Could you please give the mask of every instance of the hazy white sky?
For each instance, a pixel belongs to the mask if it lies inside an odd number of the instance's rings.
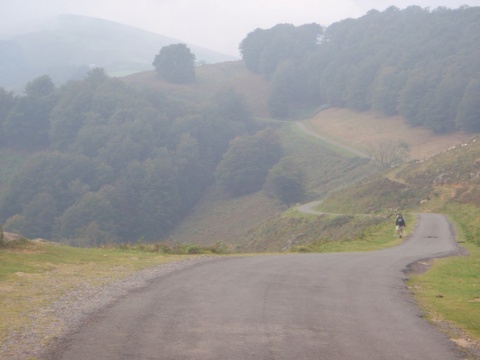
[[[297,0],[0,0],[0,38],[4,37],[15,26],[29,22],[34,19],[48,17],[60,14],[72,14],[96,17],[114,21],[175,38],[184,42],[201,46],[227,54],[238,56],[238,44],[245,38],[247,34],[257,28],[266,29],[280,23],[290,23],[296,25],[314,22],[324,26],[346,18],[358,18],[371,9],[383,10],[392,5],[402,9],[410,5],[416,5],[433,9],[439,6],[445,6],[449,8],[456,8],[462,5],[480,6],[480,0]]]

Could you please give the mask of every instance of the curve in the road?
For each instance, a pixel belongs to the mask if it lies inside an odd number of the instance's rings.
[[[309,254],[272,255],[229,258],[194,266],[157,279],[147,287],[124,298],[95,317],[48,356],[49,360],[101,359],[106,360],[136,359],[207,360],[272,359],[296,360],[300,359],[357,360],[446,360],[461,359],[462,355],[447,337],[422,318],[404,282],[406,276],[403,271],[411,263],[421,259],[456,254],[458,249],[448,223],[442,215],[422,214],[412,236],[400,246],[370,253]]]

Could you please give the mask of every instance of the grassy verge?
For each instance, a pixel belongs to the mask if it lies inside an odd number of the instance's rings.
[[[345,252],[368,251],[373,251],[395,246],[401,244],[402,240],[394,237],[394,226],[392,225],[392,221],[384,221],[379,224],[362,229],[354,239],[350,239],[338,241],[321,241],[313,242],[307,245],[300,246],[293,249],[293,251],[304,252]],[[414,224],[414,217],[410,215],[406,219],[408,223]],[[415,227],[409,225],[409,229],[413,229]],[[365,218],[365,216],[356,216],[360,218]]]
[[[480,209],[470,205],[450,203],[442,209],[450,215],[451,221],[455,223],[457,241],[468,251],[468,255],[434,260],[434,264],[426,273],[410,277],[408,284],[416,298],[419,306],[425,313],[428,320],[450,330],[450,335],[460,346],[469,346],[465,343],[464,338],[472,339],[475,343],[480,344],[480,248],[478,244],[478,237],[480,226]],[[464,334],[459,334],[455,329],[460,329]],[[457,338],[463,336],[462,340]]]
[[[52,244],[25,242],[9,248],[0,248],[0,345],[10,332],[20,332],[29,328],[31,319],[39,309],[52,303],[68,291],[81,286],[102,286],[130,275],[135,271],[161,264],[186,259],[189,255],[168,255],[150,251],[152,249],[122,249],[118,248],[102,249],[98,248],[90,249],[84,249]],[[49,322],[48,316],[44,321]]]
[[[434,265],[426,274],[412,276],[408,283],[416,297],[419,305],[427,313],[426,318],[435,323],[450,323],[464,331],[470,338],[480,341],[480,248],[472,244],[463,244],[468,251],[470,256],[440,259],[436,260]]]

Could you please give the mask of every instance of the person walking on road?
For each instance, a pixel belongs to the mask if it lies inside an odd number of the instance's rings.
[[[395,224],[396,225],[395,232],[396,236],[400,238],[403,238],[404,234],[403,232],[406,227],[406,223],[402,215],[400,213],[396,215],[396,219]]]

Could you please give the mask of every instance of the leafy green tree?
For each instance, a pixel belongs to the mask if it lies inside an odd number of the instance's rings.
[[[8,185],[7,190],[0,203],[0,213],[3,217],[3,220],[17,214],[28,214],[27,209],[35,204],[42,203],[36,198],[38,194],[46,194],[40,199],[45,199],[47,195],[51,195],[57,212],[56,217],[62,213],[82,196],[85,190],[78,191],[80,186],[89,191],[96,191],[102,184],[98,182],[106,177],[100,173],[100,169],[92,160],[85,157],[68,154],[51,153],[43,152],[31,157],[17,172]],[[38,210],[40,205],[33,207]],[[31,224],[28,219],[25,224]],[[35,213],[31,210],[30,214]]]
[[[168,82],[177,83],[189,83],[195,81],[195,56],[185,44],[173,44],[161,48],[160,52],[155,57],[153,64],[159,77]]]
[[[27,97],[23,97],[18,99],[6,118],[4,124],[3,131],[7,145],[16,149],[31,151],[49,147],[49,118],[51,103],[42,99]]]
[[[254,124],[252,112],[249,108],[243,95],[239,94],[234,89],[230,88],[217,93],[212,100],[213,104],[213,112],[215,112],[215,116],[220,118],[225,121],[230,121],[243,123],[247,131],[253,130]]]
[[[8,92],[4,89],[0,87],[0,146],[5,146],[6,143],[4,137],[4,126],[5,120],[10,111],[15,104],[15,98],[12,92]]]
[[[425,96],[423,100],[420,112],[421,116],[424,120],[425,125],[437,133],[445,133],[454,131],[456,128],[455,118],[466,87],[465,81],[461,77],[457,76],[453,77],[448,75],[444,75],[435,86],[432,86]]]
[[[457,125],[461,130],[469,132],[480,132],[480,80],[477,78],[470,81],[466,89],[461,102],[459,106],[458,112],[455,120]]]
[[[78,239],[83,237],[86,230],[90,227],[90,232],[94,223],[97,230],[100,229],[109,234],[111,240],[115,240],[113,236],[114,226],[112,219],[112,215],[114,211],[110,202],[100,193],[88,192],[77,202],[64,211],[57,221],[55,234],[59,240],[66,239]],[[82,245],[94,246],[107,241],[98,241],[101,240],[109,240],[110,239],[95,239],[96,241],[92,243],[85,244],[84,241]]]
[[[55,91],[55,86],[51,78],[47,75],[39,77],[30,82],[26,86],[25,91],[28,96],[35,97],[43,97],[47,96],[51,94]]]
[[[175,151],[175,158],[177,173],[177,183],[181,199],[181,211],[188,211],[200,198],[203,194],[204,189],[213,182],[213,168],[204,157],[198,141],[189,134],[184,133],[177,145]]]
[[[264,183],[269,170],[282,156],[282,149],[278,138],[272,130],[263,130],[252,136],[244,136],[236,138],[232,140],[229,147],[222,160],[219,164],[216,171],[216,179],[228,192],[234,196],[245,195],[260,190]]]
[[[405,72],[398,72],[395,68],[389,67],[385,67],[379,71],[372,93],[372,108],[381,112],[389,116],[394,116],[398,114],[398,104],[401,91],[405,83]]]
[[[89,84],[93,88],[106,82],[109,78],[103,68],[94,68],[87,72],[86,76],[85,77],[85,83]]]
[[[42,76],[28,83],[26,89],[27,96],[16,98],[3,122],[3,133],[7,145],[16,149],[31,150],[36,150],[49,147],[49,141],[50,113],[58,100],[55,92],[55,86],[48,76]],[[7,106],[11,105],[7,95],[3,97]]]
[[[79,131],[85,123],[86,116],[89,111],[94,95],[90,88],[83,82],[71,82],[64,86],[60,91],[60,99],[51,112],[50,129],[49,133],[52,148],[58,150],[66,150],[74,141]]]
[[[115,231],[121,241],[134,241],[142,237],[148,240],[160,239],[168,233],[180,220],[184,214],[182,206],[182,198],[179,192],[179,185],[177,173],[174,164],[174,155],[163,148],[162,154],[154,159],[148,159],[144,162],[132,161],[115,181],[114,186],[106,190],[108,199],[115,210]]]
[[[351,79],[348,87],[347,102],[348,107],[358,111],[364,111],[371,108],[371,97],[373,84],[379,68],[379,63],[372,61],[368,61],[360,65],[355,73],[355,76]]]
[[[55,199],[51,193],[42,192],[35,195],[31,201],[24,207],[22,214],[24,217],[24,230],[23,235],[29,238],[37,238],[41,237],[49,239],[53,239],[53,227],[55,222],[55,218],[58,214]]]
[[[292,62],[286,62],[281,64],[280,64],[272,77],[269,85],[268,104],[269,111],[272,116],[280,119],[288,117],[289,113],[289,104],[292,100],[292,93],[295,93],[295,89],[292,89],[296,75]]]
[[[420,118],[420,115],[422,100],[426,93],[429,86],[428,79],[425,74],[418,72],[411,72],[405,86],[400,94],[399,103],[399,114],[402,115],[409,124],[414,126],[423,125],[423,119]]]
[[[299,62],[317,47],[318,37],[322,34],[323,30],[321,26],[317,24],[307,24],[296,27],[291,24],[279,24],[268,30],[258,29],[248,34],[246,38],[242,41],[239,47],[244,61],[249,70],[269,76],[274,73],[278,65],[284,61],[289,60]]]
[[[280,162],[272,167],[269,172],[264,187],[264,189],[267,195],[278,199],[284,204],[289,205],[303,201],[305,197],[305,173],[298,162],[297,163],[293,157],[285,157],[280,160]]]

